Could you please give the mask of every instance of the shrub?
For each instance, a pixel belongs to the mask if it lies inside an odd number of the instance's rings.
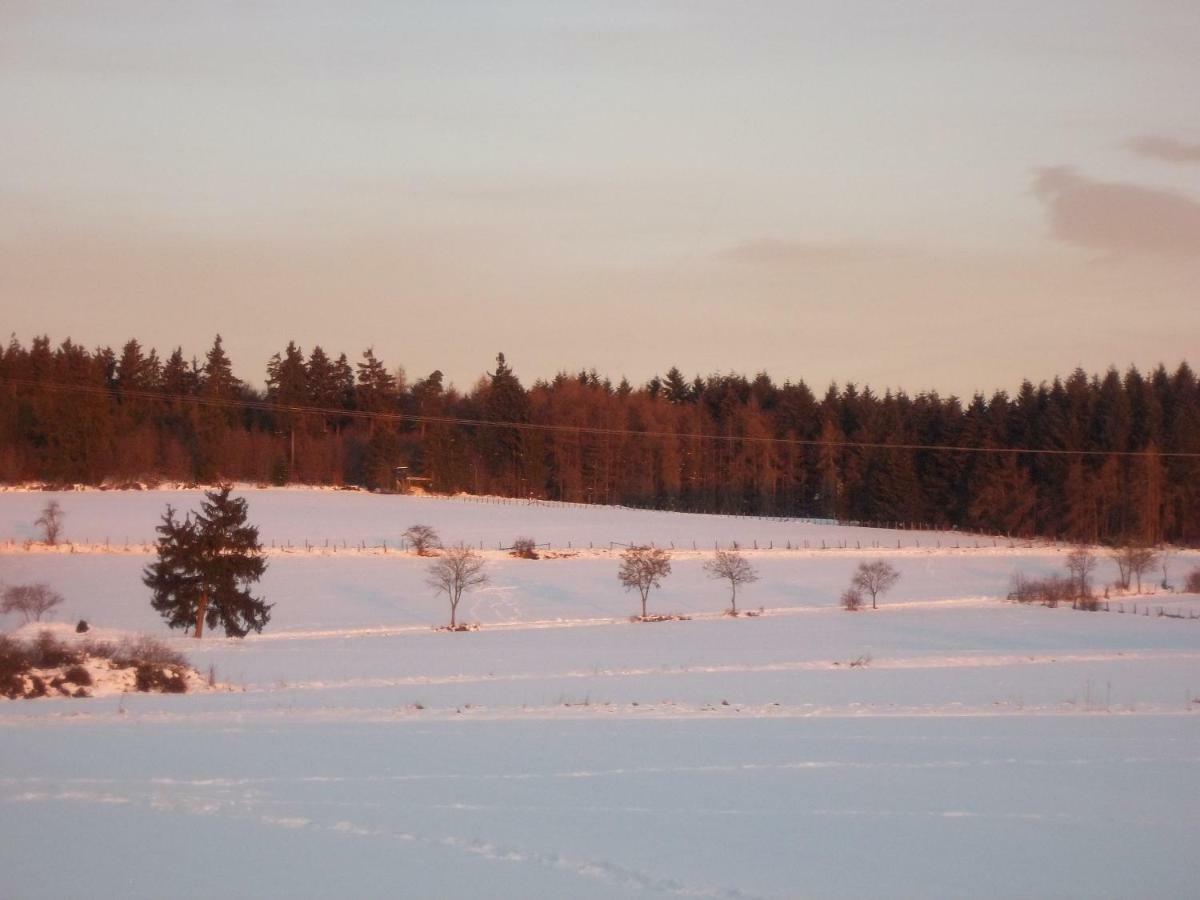
[[[536,545],[533,538],[521,536],[514,539],[511,551],[511,555],[519,558],[537,560],[539,556],[536,549]]]
[[[63,680],[79,686],[92,686],[93,680],[89,671],[81,665],[73,665],[65,670],[63,674]]]
[[[422,524],[418,524],[410,527],[404,532],[403,537],[413,549],[418,556],[425,556],[432,555],[434,549],[440,546],[440,539],[434,527]]]
[[[80,619],[77,624],[75,629],[78,634],[86,633],[91,629],[87,621],[83,619]]]
[[[30,666],[28,648],[23,642],[5,635],[0,634],[0,681],[6,686],[10,679],[28,670]]]
[[[1185,590],[1190,593],[1200,593],[1200,566],[1188,574],[1185,581]]]
[[[1053,575],[1040,579],[1029,578],[1022,573],[1016,573],[1012,580],[1012,589],[1008,596],[1010,601],[1021,603],[1038,603],[1051,608],[1057,607],[1060,602],[1065,602],[1073,599],[1075,595],[1075,584],[1073,579]]]
[[[114,662],[123,667],[147,665],[162,667],[171,666],[187,666],[187,660],[185,656],[158,639],[143,634],[133,638],[125,638],[116,647],[111,655]]]
[[[77,650],[65,644],[48,631],[40,631],[29,646],[29,662],[31,667],[40,668],[50,668],[77,663],[79,659],[79,654]]]
[[[840,600],[842,607],[848,611],[858,611],[862,606],[864,601],[861,591],[853,587],[845,590],[842,594]]]
[[[141,663],[136,666],[135,677],[135,689],[140,692],[183,693],[187,692],[187,685],[186,678],[182,670],[176,667],[165,667],[159,664],[147,663]]]

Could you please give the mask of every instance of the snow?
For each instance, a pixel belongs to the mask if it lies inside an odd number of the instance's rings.
[[[1190,896],[1199,870],[1190,842],[1200,815],[1200,618],[1200,596],[1165,592],[1110,599],[1108,613],[1007,604],[1010,574],[1060,572],[1065,549],[971,536],[840,528],[830,524],[320,491],[247,491],[251,518],[276,545],[261,590],[275,606],[266,632],[243,641],[170,635],[150,608],[140,575],[162,506],[195,507],[197,492],[72,492],[59,495],[76,552],[23,546],[46,493],[0,492],[0,575],[8,583],[44,580],[67,598],[57,620],[87,618],[104,638],[142,630],[163,638],[236,690],[0,703],[0,845],[6,849],[0,894],[27,897],[91,894],[210,896],[217,892],[271,896],[705,896],[720,897],[958,895]],[[468,633],[435,632],[449,611],[423,582],[429,562],[395,550],[402,529],[418,521],[437,526],[445,540],[484,542],[492,584],[464,598],[459,617],[481,627]],[[676,543],[673,572],[650,598],[649,612],[687,614],[689,621],[630,623],[639,601],[616,582],[618,542]],[[739,591],[739,606],[763,616],[728,619],[728,584],[704,577],[704,546],[754,543],[761,580]],[[836,602],[857,562],[887,554],[902,576],[877,609],[846,614]],[[583,552],[568,558],[518,561],[495,549],[520,534]],[[1171,581],[1200,563],[1200,554],[1178,551],[1169,562]],[[1102,559],[1097,582],[1113,580],[1116,566]],[[335,553],[320,534],[347,542]]]

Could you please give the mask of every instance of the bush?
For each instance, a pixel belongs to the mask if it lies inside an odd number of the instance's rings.
[[[80,619],[77,624],[75,631],[79,634],[86,633],[91,629],[87,621],[83,619]]]
[[[112,660],[120,666],[125,667],[146,665],[162,667],[176,666],[183,667],[188,665],[186,657],[160,640],[146,635],[140,635],[133,638],[125,638],[115,647],[111,655]]]
[[[183,693],[187,692],[187,682],[183,671],[177,667],[165,667],[159,664],[147,663],[142,663],[137,665],[135,673],[135,689],[140,692]]]
[[[1040,579],[1031,578],[1021,573],[1016,573],[1012,580],[1012,588],[1008,596],[1010,601],[1026,604],[1031,603],[1038,603],[1051,608],[1057,607],[1059,603],[1072,600],[1075,595],[1075,586],[1072,579],[1053,575]]]
[[[433,555],[433,551],[440,546],[440,539],[434,527],[422,524],[410,526],[402,535],[418,556],[426,556]]]
[[[840,597],[840,603],[843,608],[848,611],[856,611],[860,609],[864,603],[862,593],[856,588],[847,588]]]
[[[79,662],[80,654],[76,649],[65,644],[48,631],[40,631],[29,646],[29,662],[31,667],[38,668],[51,668]]]
[[[1196,568],[1186,576],[1185,583],[1185,590],[1190,593],[1200,593],[1200,568]]]
[[[6,694],[8,682],[14,677],[26,671],[30,668],[28,647],[22,642],[9,636],[0,634],[0,680],[4,685],[4,689]]]
[[[539,558],[533,538],[527,537],[517,537],[514,541],[510,552],[512,556],[525,559],[535,560]]]
[[[81,665],[73,665],[65,670],[63,674],[63,680],[79,686],[92,686],[93,680],[89,671]]]

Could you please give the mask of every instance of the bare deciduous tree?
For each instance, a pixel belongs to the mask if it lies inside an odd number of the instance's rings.
[[[53,546],[57,544],[61,535],[64,512],[57,500],[51,500],[43,508],[41,514],[34,524],[43,531],[44,542],[48,545]]]
[[[872,601],[872,608],[877,610],[877,596],[890,590],[899,579],[900,573],[887,561],[881,559],[868,563],[860,563],[854,574],[851,583],[854,588],[870,594]]]
[[[1128,543],[1112,549],[1108,554],[1118,566],[1120,587],[1127,591],[1130,587],[1131,581],[1136,581],[1137,593],[1142,593],[1142,577],[1158,561],[1158,555],[1153,549],[1147,546],[1132,543]]]
[[[1157,554],[1151,547],[1132,547],[1129,556],[1129,568],[1135,579],[1137,592],[1142,593],[1142,577],[1157,561]]]
[[[736,593],[740,585],[756,582],[760,578],[754,567],[736,550],[727,551],[717,549],[713,559],[705,562],[702,566],[709,578],[728,580],[731,586],[731,614],[737,616]]]
[[[431,551],[440,546],[440,539],[435,529],[430,526],[422,524],[418,524],[410,527],[404,532],[403,537],[412,547],[419,557],[431,555]]]
[[[6,588],[0,601],[0,614],[21,613],[24,625],[32,621],[40,621],[43,614],[64,602],[62,595],[52,590],[44,583],[26,585],[14,585]]]
[[[451,613],[449,627],[454,630],[457,626],[456,613],[462,594],[477,587],[487,584],[488,580],[487,574],[483,570],[485,563],[484,559],[468,547],[457,547],[445,550],[430,566],[426,583],[436,591],[447,593]]]
[[[1086,545],[1081,544],[1075,546],[1066,558],[1065,564],[1072,577],[1074,589],[1077,597],[1084,598],[1090,595],[1090,577],[1097,564],[1097,559]]]
[[[621,563],[617,577],[626,590],[636,589],[640,592],[642,612],[641,616],[644,620],[647,615],[646,607],[648,594],[652,587],[661,587],[661,580],[671,573],[670,554],[662,549],[644,546],[631,546],[621,554]]]

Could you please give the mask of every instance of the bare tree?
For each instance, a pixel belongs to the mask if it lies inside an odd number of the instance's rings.
[[[40,621],[43,614],[64,602],[62,595],[52,590],[44,583],[26,585],[14,585],[6,588],[0,601],[0,614],[21,613],[24,625],[32,621]]]
[[[1157,553],[1150,547],[1142,546],[1129,549],[1129,568],[1135,579],[1137,592],[1142,593],[1142,579],[1144,574],[1148,572],[1157,561],[1158,557]]]
[[[57,544],[61,535],[64,512],[57,500],[51,500],[43,508],[41,514],[34,524],[43,531],[44,541],[47,545],[53,546]]]
[[[646,607],[649,590],[654,587],[661,587],[661,580],[671,573],[670,554],[662,549],[644,546],[631,546],[621,554],[621,563],[617,577],[626,590],[636,589],[640,592],[642,612],[641,616],[644,620],[647,615]]]
[[[756,582],[759,578],[757,571],[737,550],[726,551],[718,549],[713,559],[705,562],[702,566],[709,578],[729,580],[731,587],[731,614],[737,616],[736,597],[737,588],[741,585]]]
[[[440,539],[434,527],[422,524],[410,526],[403,534],[404,539],[411,545],[418,556],[426,556],[431,555],[431,551],[440,546]]]
[[[1097,565],[1097,559],[1086,545],[1080,544],[1075,546],[1066,558],[1065,564],[1072,577],[1074,589],[1078,598],[1085,598],[1090,595],[1090,578]]]
[[[868,563],[860,563],[853,576],[851,583],[854,588],[870,594],[872,601],[872,608],[877,610],[877,596],[890,590],[899,579],[900,573],[887,561],[881,559]]]
[[[1114,561],[1118,568],[1118,579],[1117,584],[1121,589],[1128,590],[1131,582],[1131,574],[1128,561],[1129,557],[1128,555],[1132,548],[1130,545],[1126,544],[1114,548],[1108,553],[1109,557]]]
[[[487,574],[483,570],[485,563],[484,559],[468,547],[457,547],[445,550],[430,566],[426,583],[436,591],[447,593],[451,612],[449,627],[454,630],[457,626],[456,613],[462,594],[475,588],[487,584],[488,580]]]
[[[1150,547],[1133,543],[1126,543],[1110,551],[1109,555],[1118,566],[1119,574],[1119,583],[1122,589],[1128,590],[1132,581],[1136,580],[1137,594],[1142,592],[1142,577],[1158,561],[1158,554]]]

